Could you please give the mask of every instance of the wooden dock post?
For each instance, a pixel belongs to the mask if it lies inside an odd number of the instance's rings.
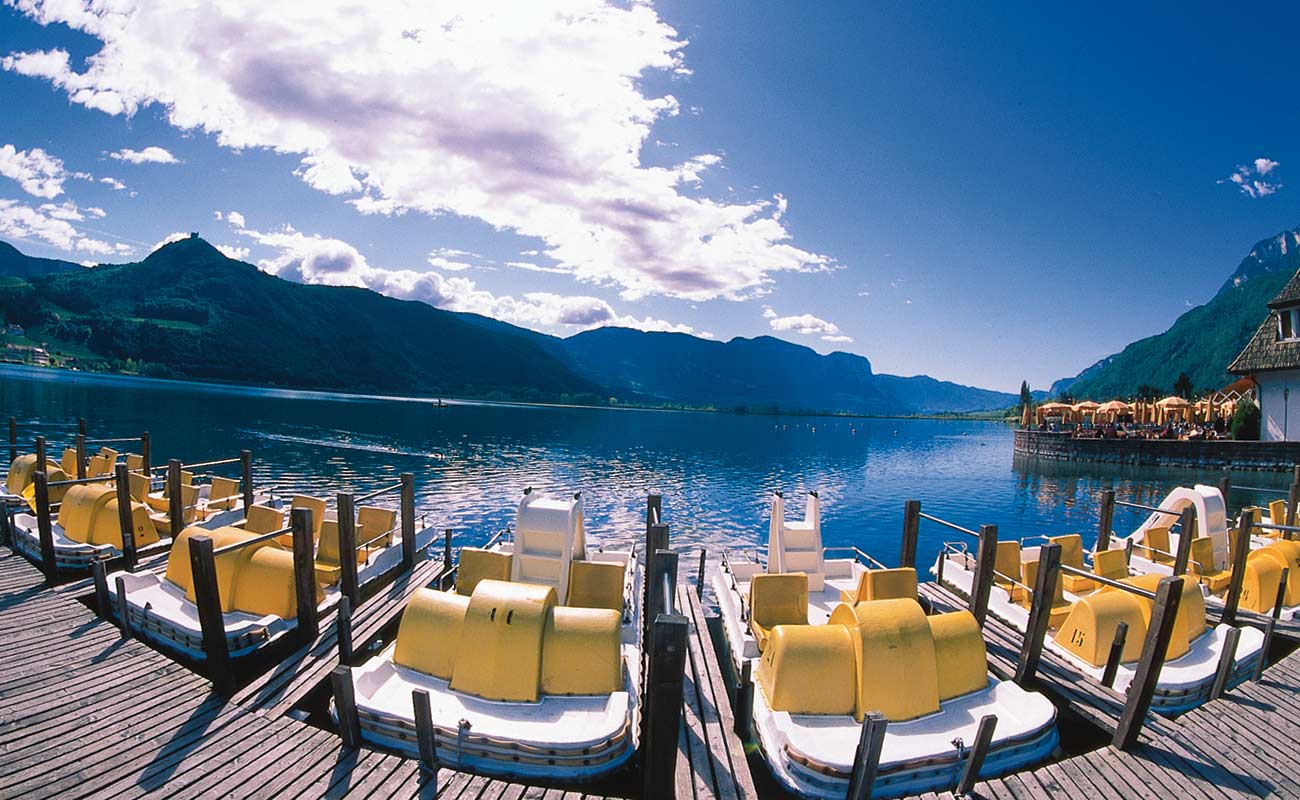
[[[9,462],[11,463],[18,458],[17,443],[17,427],[16,418],[12,416],[9,419],[8,429],[9,441]]]
[[[683,701],[683,684],[688,642],[688,621],[684,615],[660,613],[651,625],[650,647],[648,655],[644,705],[642,712],[642,798],[674,797],[676,767]]]
[[[436,738],[431,709],[430,698],[427,690],[415,688],[412,692],[412,699],[420,766],[422,770],[428,774],[436,776],[439,768],[438,764]]]
[[[649,535],[649,530],[652,525],[662,522],[662,499],[660,494],[649,494],[647,498],[646,521],[647,535]]]
[[[1272,612],[1265,627],[1263,643],[1261,647],[1260,656],[1254,676],[1255,681],[1260,680],[1267,665],[1267,659],[1275,633],[1275,628],[1280,616],[1283,605],[1288,582],[1290,568],[1285,567],[1281,570],[1278,590]]]
[[[1099,516],[1099,525],[1097,542],[1095,549],[1099,551],[1109,549],[1109,544],[1112,531],[1113,517],[1115,506],[1115,491],[1111,489],[1101,491],[1101,504]]]
[[[701,548],[697,575],[696,588],[696,592],[697,598],[702,599],[704,588],[706,560],[707,553],[706,549]]]
[[[354,749],[360,747],[361,741],[359,720],[355,702],[355,690],[350,666],[338,665],[331,670],[330,680],[335,702],[335,706],[342,744],[345,748]]]
[[[35,448],[37,456],[37,468],[43,471],[46,467],[47,457],[47,449],[45,437],[42,435],[38,435],[35,440]]]
[[[336,635],[338,647],[339,659],[340,664],[348,664],[354,655],[352,633],[352,604],[348,597],[345,595],[340,597],[336,615]]]
[[[1228,507],[1231,488],[1231,477],[1225,474],[1218,482],[1218,488],[1223,498],[1226,512]]]
[[[1235,620],[1239,605],[1247,559],[1249,555],[1252,529],[1255,523],[1255,516],[1259,511],[1254,508],[1242,509],[1236,530],[1229,533],[1235,537],[1235,545],[1231,567],[1230,583],[1226,594],[1224,608],[1220,621],[1221,623],[1232,624]]]
[[[96,611],[99,617],[106,620],[111,619],[111,606],[106,577],[107,572],[104,559],[97,559],[91,563],[91,569],[94,588]]]
[[[402,539],[402,571],[408,571],[414,568],[416,559],[416,545],[414,497],[414,478],[413,473],[401,473],[400,508]]]
[[[1102,685],[1108,688],[1113,688],[1118,669],[1121,663],[1128,632],[1128,622],[1121,621],[1117,624],[1102,677]]]
[[[987,614],[989,596],[993,581],[998,538],[997,525],[980,525],[979,542],[971,594],[970,609],[980,626],[983,627]]]
[[[975,741],[971,748],[954,793],[959,797],[969,797],[973,790],[990,746],[997,722],[997,716],[989,714],[982,717],[978,727]]]
[[[350,493],[339,493],[336,499],[338,536],[340,555],[340,593],[351,601],[352,607],[356,608],[360,604],[357,568],[357,549],[354,496]]]
[[[1293,466],[1293,479],[1289,489],[1287,503],[1286,525],[1291,526],[1295,526],[1297,504],[1300,500],[1300,465]],[[1288,535],[1283,538],[1292,538],[1287,531]]]
[[[75,441],[76,463],[76,473],[75,478],[80,479],[87,477],[86,472],[87,463],[86,438],[84,432],[77,435]]]
[[[1056,584],[1060,579],[1060,559],[1061,545],[1052,543],[1040,548],[1038,568],[1027,627],[1015,674],[1015,682],[1023,688],[1030,689],[1034,684],[1050,620]]]
[[[1195,525],[1195,510],[1193,506],[1188,506],[1181,512],[1179,527],[1179,538],[1173,568],[1173,575],[1178,576],[1186,574],[1190,558],[1190,553]]]
[[[1209,699],[1214,700],[1219,699],[1227,688],[1231,675],[1235,669],[1236,659],[1235,657],[1241,632],[1240,627],[1231,627],[1226,634],[1222,651],[1220,655],[1215,678]]]
[[[151,435],[149,431],[143,431],[141,437],[141,446],[142,468],[147,478],[151,475]]]
[[[184,509],[182,491],[181,461],[177,459],[171,459],[168,463],[168,469],[166,483],[168,499],[169,518],[171,533],[174,540],[184,528]]]
[[[1182,577],[1170,576],[1162,579],[1158,585],[1149,628],[1145,638],[1141,657],[1112,741],[1112,746],[1120,750],[1129,750],[1136,744],[1151,703],[1160,670],[1164,662],[1179,607],[1184,581]]]
[[[116,599],[116,609],[119,621],[120,634],[121,638],[130,638],[129,607],[127,600],[127,594],[124,577],[120,575],[115,579]]]
[[[752,678],[752,660],[745,659],[742,666],[740,681],[736,691],[734,730],[743,743],[750,741],[753,709],[753,700],[754,686]]]
[[[87,426],[85,418],[78,418],[78,435],[85,436],[87,433]]]
[[[240,450],[241,472],[241,484],[245,517],[247,517],[250,509],[255,503],[255,494],[252,476],[252,461],[251,450]]]
[[[866,715],[860,731],[860,738],[856,750],[846,800],[868,800],[871,796],[888,722],[882,713],[873,711]]]
[[[53,540],[48,483],[46,471],[42,469],[33,473],[34,493],[38,526],[39,546],[41,557],[41,569],[48,584],[54,585],[57,575],[56,553]]]
[[[312,511],[305,508],[291,509],[290,518],[292,538],[298,635],[300,642],[309,643],[319,634],[316,595],[316,582],[313,553],[314,549]]]
[[[125,463],[115,465],[116,494],[119,520],[123,547],[122,552],[124,567],[128,572],[134,572],[136,565],[136,543],[134,537],[134,525],[132,503],[130,488],[129,473]]]
[[[900,551],[900,568],[915,568],[916,556],[918,543],[921,506],[920,500],[907,500],[905,503],[903,529]]]
[[[454,531],[450,528],[446,528],[444,532],[443,560],[444,572],[450,569],[454,563],[453,556],[453,543]]]
[[[188,540],[196,608],[199,620],[208,676],[218,693],[224,693],[230,685],[229,648],[225,632],[215,565],[213,540],[207,535],[195,535]]]

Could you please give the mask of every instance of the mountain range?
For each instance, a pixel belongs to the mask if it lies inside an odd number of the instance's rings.
[[[1210,301],[1184,313],[1164,332],[1133,342],[1118,353],[1103,358],[1073,377],[1054,382],[1050,392],[1051,396],[1069,395],[1077,399],[1105,400],[1134,394],[1140,386],[1149,385],[1169,394],[1180,373],[1187,373],[1197,392],[1221,388],[1235,379],[1225,371],[1229,363],[1240,353],[1267,313],[1266,305],[1300,268],[1300,227],[1258,241]]]
[[[880,414],[921,414],[1006,408],[1017,401],[1014,395],[940,381],[927,376],[901,377],[874,373],[868,358],[843,352],[821,355],[809,348],[767,336],[714,341],[688,335],[607,327],[560,338],[478,315],[439,309],[420,302],[393,299],[362,288],[307,285],[287,281],[224,255],[201,238],[192,237],[164,245],[140,262],[86,267],[64,261],[33,258],[0,241],[0,311],[7,322],[24,325],[27,338],[90,364],[160,375],[317,388],[600,404],[608,402],[733,409]]]

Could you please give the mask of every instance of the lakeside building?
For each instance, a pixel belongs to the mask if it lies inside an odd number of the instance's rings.
[[[1300,271],[1281,290],[1267,305],[1269,313],[1246,346],[1228,368],[1229,373],[1253,379],[1258,386],[1257,395],[1261,413],[1260,440],[1265,441],[1300,441]],[[1296,403],[1291,402],[1292,393],[1296,394]]]

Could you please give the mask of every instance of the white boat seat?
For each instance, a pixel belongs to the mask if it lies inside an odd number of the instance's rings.
[[[520,502],[517,513],[513,554],[511,565],[511,580],[555,588],[559,604],[568,602],[568,588],[572,561],[585,559],[585,540],[581,497],[576,495],[571,499],[558,500],[541,496],[528,491]]]

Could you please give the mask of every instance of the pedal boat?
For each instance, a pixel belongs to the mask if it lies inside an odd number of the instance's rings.
[[[821,544],[818,498],[810,494],[804,521],[785,521],[781,496],[774,497],[767,572],[759,563],[725,560],[710,573],[732,666],[740,672],[748,661],[754,674],[752,717],[760,748],[777,781],[797,796],[842,799],[846,794],[865,714],[877,710],[889,719],[872,796],[889,797],[948,790],[956,784],[983,715],[994,714],[999,718],[980,777],[990,778],[1033,766],[1053,755],[1059,745],[1055,708],[1043,695],[989,676],[982,632],[970,612],[928,615],[918,600],[915,569],[870,569],[856,559],[828,559]],[[800,571],[775,571],[777,563]]]
[[[1132,571],[1138,574],[1171,575],[1181,533],[1170,530],[1186,507],[1195,508],[1195,522],[1188,566],[1188,578],[1197,580],[1211,613],[1220,612],[1224,606],[1236,550],[1236,535],[1228,523],[1225,500],[1217,487],[1198,484],[1191,488],[1178,487],[1157,506],[1167,512],[1154,512],[1128,536],[1111,538],[1110,548],[1131,552],[1129,563]],[[1289,570],[1279,616],[1281,620],[1294,620],[1300,612],[1300,541],[1283,538],[1280,531],[1256,527],[1252,532],[1238,608],[1266,616],[1273,613],[1284,568]],[[1277,500],[1269,504],[1268,513],[1257,517],[1263,523],[1286,519],[1286,500]]]
[[[454,590],[420,589],[406,605],[394,643],[352,672],[362,739],[377,747],[411,756],[418,755],[412,692],[428,692],[439,762],[462,771],[567,784],[588,782],[617,771],[632,757],[638,742],[639,650],[641,565],[633,551],[586,550],[581,499],[557,500],[528,493],[519,505],[513,540],[484,549],[462,548]]]
[[[107,577],[111,605],[116,615],[118,577],[123,578],[129,627],[134,633],[164,649],[196,663],[206,660],[192,579],[188,540],[201,534],[213,538],[214,549],[255,538],[288,527],[287,511],[267,506],[253,505],[247,518],[237,525],[211,528],[196,525],[185,528],[170,548],[165,572],[114,572]],[[287,534],[216,556],[218,588],[230,659],[247,657],[275,642],[298,625],[291,535]],[[368,547],[357,546],[357,580],[361,588],[399,567],[402,559],[401,533],[396,510],[361,505],[357,510],[357,543],[370,542]],[[341,563],[337,518],[326,512],[326,500],[297,494],[288,508],[310,508],[313,512],[315,548],[314,555],[318,614],[339,604]],[[435,529],[427,526],[416,530],[417,553],[423,553],[434,539]]]
[[[1087,578],[1062,572],[1056,586],[1044,647],[1061,657],[1080,674],[1100,683],[1119,622],[1128,623],[1127,636],[1113,687],[1120,695],[1126,694],[1136,672],[1154,604],[1152,600]],[[1206,597],[1195,575],[1187,575],[1166,659],[1160,671],[1150,708],[1166,716],[1176,716],[1208,701],[1230,624],[1207,624]],[[994,580],[989,593],[988,613],[1023,633],[1027,628],[1039,560],[1039,546],[1023,547],[1019,541],[998,542]],[[1095,575],[1154,594],[1164,573],[1132,574],[1123,548],[1094,552],[1090,569]],[[932,571],[941,584],[966,597],[970,597],[976,559],[961,546],[946,545]],[[1263,633],[1251,627],[1242,627],[1228,684],[1229,688],[1252,677],[1263,649]],[[1061,545],[1061,563],[1085,570],[1081,537],[1076,534],[1049,538],[1049,542]]]

